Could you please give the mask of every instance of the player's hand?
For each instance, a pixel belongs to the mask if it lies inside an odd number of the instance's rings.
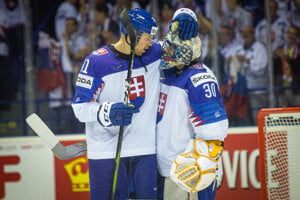
[[[132,120],[133,114],[139,112],[139,109],[132,105],[133,104],[125,105],[124,103],[118,102],[120,103],[104,102],[100,108],[98,112],[98,120],[102,126],[126,126],[130,124]]]
[[[180,13],[182,14],[178,14],[172,21],[169,27],[171,27],[172,23],[176,21],[180,22],[179,23],[179,27],[178,29],[179,31],[179,35],[180,39],[185,40],[189,40],[193,37],[196,37],[198,33],[198,23],[193,17],[188,14],[184,13]]]

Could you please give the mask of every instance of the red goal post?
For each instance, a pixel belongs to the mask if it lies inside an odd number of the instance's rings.
[[[261,200],[295,200],[300,198],[300,107],[290,107],[288,108],[268,108],[260,110],[258,116],[259,145],[260,157],[260,168],[261,190]]]

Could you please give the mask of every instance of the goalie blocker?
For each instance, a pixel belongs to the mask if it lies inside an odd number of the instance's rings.
[[[170,178],[183,189],[188,192],[192,193],[197,192],[203,190],[212,184],[217,178],[218,162],[220,158],[221,154],[223,150],[223,142],[218,140],[205,141],[200,139],[191,139],[184,153],[179,155],[173,162],[170,173]]]

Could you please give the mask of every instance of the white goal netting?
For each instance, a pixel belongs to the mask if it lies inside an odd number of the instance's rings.
[[[261,166],[261,181],[262,195],[263,199],[275,200],[293,200],[300,199],[300,124],[300,108],[283,108],[279,109],[264,109],[260,111],[258,120],[259,130]]]

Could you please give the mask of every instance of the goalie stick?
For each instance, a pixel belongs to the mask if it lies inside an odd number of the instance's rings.
[[[62,160],[63,160],[74,158],[83,155],[85,155],[87,151],[86,142],[81,142],[73,144],[74,145],[65,146],[61,143],[55,135],[50,129],[36,113],[33,113],[26,118],[26,122],[42,140],[45,144],[45,145],[49,147],[56,157]]]
[[[136,38],[135,33],[132,27],[128,13],[128,9],[124,9],[121,14],[121,20],[124,24],[126,30],[128,34],[130,41],[130,57],[131,59],[129,61],[125,89],[124,104],[128,104],[129,102],[130,83],[131,79],[133,65],[135,49]],[[110,197],[111,200],[115,200],[115,195],[117,183],[118,171],[119,171],[120,157],[122,142],[123,140],[124,126],[120,126],[118,138],[117,148],[116,152],[113,179]]]

